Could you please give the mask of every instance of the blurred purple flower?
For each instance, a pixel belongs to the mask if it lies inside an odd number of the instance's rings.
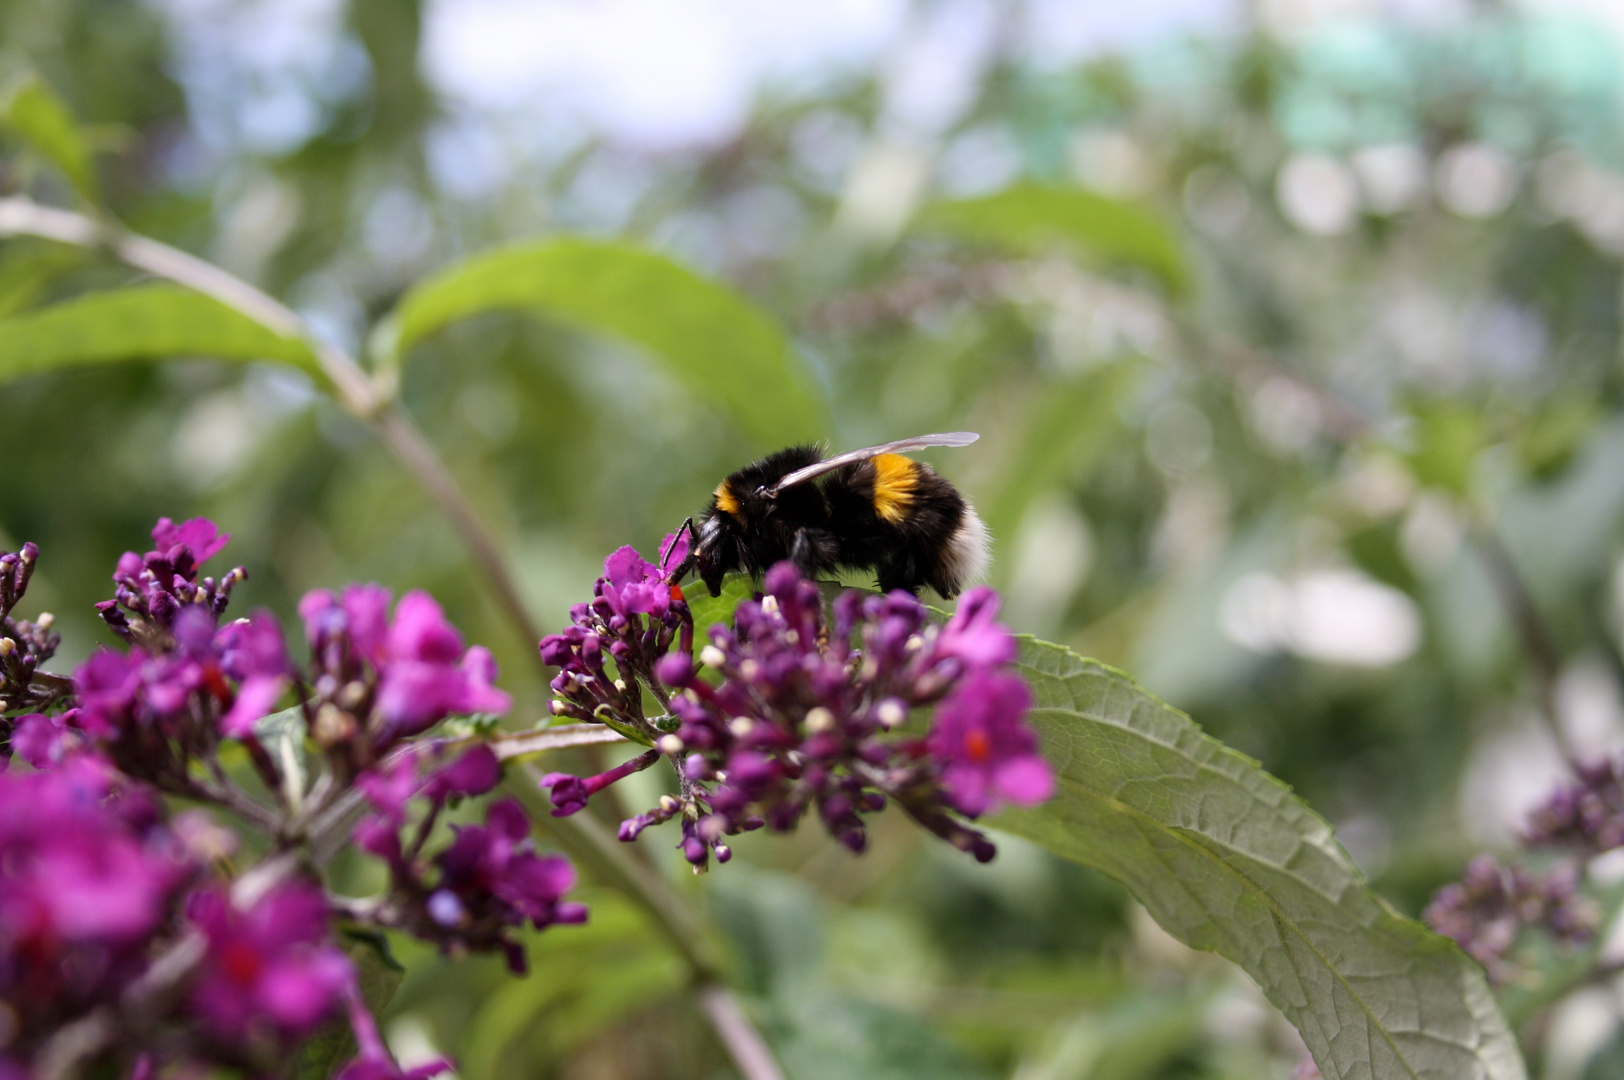
[[[317,691],[331,698],[343,694],[343,708],[363,719],[374,710],[384,726],[374,750],[382,750],[395,740],[422,732],[453,713],[503,713],[511,706],[510,696],[494,687],[498,667],[488,650],[476,645],[465,650],[460,634],[445,620],[441,606],[425,593],[412,591],[400,599],[391,621],[388,617],[389,592],[376,585],[351,585],[341,599],[326,591],[311,592],[299,604],[318,674]]]
[[[1456,941],[1462,949],[1484,966],[1492,982],[1505,983],[1515,970],[1506,957],[1523,930],[1539,925],[1558,942],[1574,946],[1589,941],[1597,928],[1598,910],[1577,891],[1581,872],[1572,864],[1558,866],[1541,878],[1518,866],[1503,866],[1490,855],[1479,855],[1469,864],[1461,881],[1439,890],[1422,916],[1435,931]]]
[[[356,989],[352,988],[347,994],[350,1022],[356,1038],[358,1053],[337,1076],[336,1080],[428,1080],[452,1069],[452,1063],[442,1058],[405,1070],[397,1064],[377,1030],[376,1022]]]
[[[1032,701],[1023,680],[1009,674],[975,671],[939,705],[926,747],[935,759],[944,764],[942,783],[955,807],[972,818],[995,811],[1006,802],[1030,807],[1048,800],[1054,792],[1054,773],[1038,753],[1035,735],[1022,720]]]
[[[67,726],[63,717],[35,713],[20,717],[15,720],[10,742],[14,751],[36,769],[44,769],[60,762],[67,733]]]
[[[191,519],[179,525],[174,524],[168,517],[162,517],[152,531],[152,536],[158,551],[166,556],[173,556],[175,547],[183,545],[187,548],[194,563],[199,566],[211,558],[226,546],[230,539],[230,534],[220,533],[212,520],[201,517]]]
[[[148,793],[125,782],[101,759],[83,753],[69,755],[42,772],[0,772],[0,1000],[8,1010],[8,1050],[16,1051],[96,1003],[109,1000],[144,970],[147,945],[169,920],[179,893],[197,870],[181,843],[161,824],[161,805]]]
[[[585,905],[563,901],[563,895],[575,885],[575,872],[569,861],[559,856],[537,856],[529,841],[530,824],[517,800],[503,799],[489,806],[486,825],[456,826],[454,842],[434,860],[440,872],[438,887],[456,898],[466,923],[500,933],[500,929],[528,922],[538,930],[554,923],[581,923],[588,918]],[[523,954],[515,942],[503,941],[511,965],[516,972],[524,969]]]
[[[328,941],[328,911],[319,889],[304,884],[287,884],[270,891],[245,912],[234,907],[224,889],[194,893],[188,900],[187,914],[208,939],[208,951],[189,999],[196,1012],[220,1034],[231,1039],[246,1039],[265,1026],[282,1039],[295,1040],[309,1033],[333,1012],[355,977],[349,959]]]

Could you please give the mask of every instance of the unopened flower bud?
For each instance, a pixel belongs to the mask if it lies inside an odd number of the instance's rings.
[[[729,731],[737,738],[744,739],[751,735],[755,725],[754,721],[746,717],[736,717],[728,722]]]
[[[775,596],[767,595],[761,599],[760,605],[763,612],[770,615],[778,613],[779,609],[779,605]]]
[[[656,746],[662,754],[673,755],[681,752],[684,748],[684,744],[681,738],[674,734],[668,734],[663,736],[657,741]]]
[[[367,691],[365,685],[356,679],[347,683],[341,688],[336,696],[336,701],[341,707],[352,711],[359,707],[365,699]]]
[[[14,640],[8,637],[0,637],[0,658],[10,657],[16,649],[16,644]]]
[[[556,716],[564,715],[569,706],[563,701],[555,699],[550,702],[550,710]]]
[[[820,706],[807,711],[805,722],[806,729],[811,733],[818,734],[833,730],[836,725],[836,719],[833,713],[827,708]]]
[[[719,669],[726,663],[726,656],[720,649],[713,645],[707,645],[701,650],[700,657],[701,663],[710,668]]]
[[[357,731],[357,724],[351,715],[329,702],[321,705],[317,711],[311,737],[320,747],[331,747],[352,739]]]
[[[659,804],[662,811],[667,814],[675,814],[681,807],[680,801],[671,795],[662,795],[659,800]]]
[[[901,702],[894,698],[887,698],[880,703],[876,709],[876,717],[881,725],[889,729],[900,725],[905,721],[907,713]]]
[[[49,612],[42,612],[35,621],[35,625],[42,630],[48,630],[54,623],[54,614]]]

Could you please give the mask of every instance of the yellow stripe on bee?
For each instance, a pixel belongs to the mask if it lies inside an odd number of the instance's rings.
[[[739,508],[739,503],[733,494],[727,481],[724,480],[715,490],[714,495],[717,507],[721,511],[730,515],[737,515]]]
[[[896,524],[904,519],[913,500],[918,475],[916,463],[907,457],[896,454],[882,454],[872,458],[875,470],[873,496],[874,506],[878,515],[889,523]]]

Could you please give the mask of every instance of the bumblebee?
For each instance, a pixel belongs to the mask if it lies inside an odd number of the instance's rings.
[[[695,567],[713,597],[719,594],[724,574],[740,569],[757,576],[779,561],[792,560],[807,577],[826,576],[837,568],[873,571],[880,591],[902,589],[915,594],[926,584],[949,600],[983,572],[990,558],[987,530],[965,497],[927,465],[902,455],[930,446],[966,446],[980,437],[973,432],[924,435],[825,458],[818,446],[797,446],[778,451],[732,473],[718,485],[696,531],[691,518],[684,526],[695,541],[689,556],[668,578],[674,585]]]

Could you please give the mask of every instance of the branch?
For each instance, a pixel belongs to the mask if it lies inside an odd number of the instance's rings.
[[[342,407],[372,428],[457,529],[528,654],[533,653],[540,636],[502,559],[498,545],[437,454],[389,392],[340,347],[314,333],[299,315],[258,288],[188,253],[81,214],[40,205],[26,198],[0,198],[0,236],[30,235],[107,253],[128,265],[208,295],[283,337],[299,337],[311,347],[325,375],[333,384]]]
[[[1577,771],[1578,757],[1560,721],[1557,688],[1560,675],[1561,659],[1548,628],[1523,577],[1499,534],[1485,521],[1480,520],[1469,527],[1468,535],[1483,561],[1496,591],[1514,628],[1535,680],[1543,717],[1569,765]]]
[[[619,733],[605,726],[594,724],[572,724],[552,727],[530,732],[522,732],[497,736],[487,742],[499,760],[506,761],[533,754],[582,746],[621,743],[629,741]]]
[[[701,1007],[741,1073],[748,1080],[784,1080],[784,1074],[764,1039],[742,1010],[736,997],[729,988],[716,982],[699,988]]]

